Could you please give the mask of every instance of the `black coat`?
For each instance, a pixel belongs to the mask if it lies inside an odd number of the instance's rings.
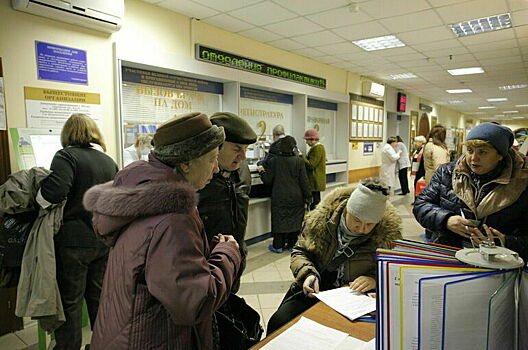
[[[275,156],[269,160],[268,165],[265,171],[260,174],[263,182],[272,187],[271,206],[272,233],[288,233],[300,231],[301,226],[304,218],[304,212],[305,204],[311,203],[311,192],[303,160],[299,157],[293,154],[285,155],[281,154]]]
[[[199,203],[198,207],[199,213],[204,225],[205,231],[209,241],[217,234],[233,235],[239,245],[242,258],[242,264],[239,273],[240,277],[245,267],[247,249],[244,241],[247,223],[249,203],[249,195],[251,188],[251,176],[249,168],[246,162],[243,162],[238,170],[231,172],[228,178],[224,177],[222,172],[214,174],[211,182],[199,191]],[[235,284],[234,291],[238,290],[238,283]]]
[[[99,244],[92,227],[92,215],[83,207],[82,200],[85,193],[92,186],[112,180],[119,169],[114,161],[107,155],[102,152],[91,147],[67,147],[56,152],[50,166],[51,174],[41,182],[41,193],[43,198],[50,203],[59,203],[66,199],[63,215],[63,223],[59,232],[55,237],[55,241],[64,246],[93,247]]]
[[[528,255],[528,191],[527,187],[528,179],[528,164],[518,152],[510,151],[507,163],[498,178],[481,187],[480,201],[475,202],[475,188],[467,167],[464,156],[457,161],[441,165],[434,174],[429,185],[422,192],[416,200],[413,212],[420,225],[438,234],[438,243],[459,247],[471,243],[459,235],[448,230],[446,226],[448,218],[455,215],[461,215],[461,209],[467,219],[477,219],[506,235],[506,247],[518,252],[526,262]]]

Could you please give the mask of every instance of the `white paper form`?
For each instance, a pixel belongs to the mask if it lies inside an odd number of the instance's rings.
[[[363,106],[358,106],[358,120],[363,120],[364,108]]]
[[[353,320],[366,314],[376,310],[376,299],[361,293],[353,291],[348,287],[343,287],[339,288],[333,289],[314,294],[318,299],[326,304],[333,309],[351,320]]]
[[[518,330],[519,350],[528,350],[528,335],[526,331],[528,328],[528,270],[524,269],[521,274],[519,290],[519,294],[518,315],[519,315]]]
[[[418,350],[418,325],[419,303],[419,279],[429,276],[440,276],[466,273],[479,271],[478,269],[472,268],[455,268],[427,266],[402,266],[400,270],[400,319],[399,323],[400,327],[400,348],[407,350]]]
[[[419,336],[419,350],[440,350],[442,347],[442,337],[444,298],[444,291],[443,286],[448,282],[466,279],[471,276],[480,276],[494,274],[494,270],[489,272],[477,272],[455,275],[457,274],[442,276],[427,277],[419,279],[419,312],[418,316],[419,324],[418,328]]]
[[[304,317],[301,317],[298,322],[297,322],[261,348],[265,350],[304,349],[317,350],[322,350],[335,349],[349,336],[348,334],[320,324],[314,321]]]
[[[363,126],[363,137],[369,137],[368,134],[368,125],[370,124],[364,123]]]
[[[469,278],[464,280],[449,282],[445,284],[444,291],[443,329],[442,336],[442,346],[444,350],[459,349],[486,349],[487,337],[487,327],[489,307],[489,303],[492,295],[496,292],[503,282],[505,277],[504,272],[499,274],[487,275]]]
[[[353,106],[352,104],[352,120],[357,120],[358,108],[358,106],[354,104]]]
[[[335,349],[336,350],[365,350],[365,344],[368,344],[367,343],[359,339],[349,336],[343,340]]]
[[[351,137],[357,137],[357,124],[359,123],[355,122],[351,122]]]
[[[518,274],[516,270],[506,273],[509,275],[494,295],[492,295],[489,306],[488,333],[488,349],[515,349],[516,340],[515,342],[517,320],[515,312],[516,308],[515,295],[515,286]],[[525,334],[526,328],[523,332]]]
[[[374,116],[375,110],[374,108],[370,108],[369,115],[369,119],[370,121],[374,121]]]

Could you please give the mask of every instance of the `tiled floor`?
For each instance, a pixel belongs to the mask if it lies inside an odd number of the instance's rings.
[[[242,278],[240,290],[238,294],[244,298],[246,302],[259,312],[264,329],[270,317],[276,310],[292,281],[292,277],[289,267],[289,253],[276,254],[268,251],[267,247],[271,242],[271,238],[248,247],[249,253],[246,269]],[[390,199],[396,207],[402,219],[404,237],[416,240],[421,240],[420,236],[424,231],[414,218],[410,204],[412,200],[411,195],[403,196],[396,195]],[[36,325],[30,322],[26,329],[0,337],[0,350],[37,349],[37,334]],[[90,331],[87,326],[83,331],[83,344],[89,343]]]

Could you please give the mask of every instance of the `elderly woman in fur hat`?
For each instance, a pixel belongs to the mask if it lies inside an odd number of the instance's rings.
[[[378,178],[368,178],[360,181],[357,187],[352,186],[337,188],[325,197],[317,207],[309,213],[299,238],[293,249],[290,266],[295,280],[278,309],[268,322],[267,333],[271,333],[316,303],[313,293],[338,287],[348,284],[353,291],[366,292],[375,288],[375,272],[376,268],[375,253],[376,249],[382,247],[387,248],[392,240],[401,239],[401,220],[396,210],[388,200],[389,188]]]
[[[94,230],[111,248],[102,291],[99,311],[92,338],[91,349],[213,349],[213,313],[227,298],[241,263],[241,257],[236,240],[231,236],[217,235],[219,243],[213,247],[209,246],[197,209],[197,191],[207,184],[218,169],[218,147],[224,140],[223,127],[213,126],[205,114],[191,113],[176,117],[160,126],[153,138],[154,148],[147,161],[137,161],[119,172],[113,182],[94,187],[88,191],[84,199],[85,207],[93,213]]]

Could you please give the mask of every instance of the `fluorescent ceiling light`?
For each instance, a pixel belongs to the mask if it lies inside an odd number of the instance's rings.
[[[528,107],[528,104],[518,104],[520,105],[515,105],[515,107]]]
[[[527,117],[523,116],[513,116],[510,118],[515,119],[524,119]]]
[[[528,84],[518,84],[514,85],[509,85],[497,87],[501,90],[510,90],[515,89],[524,88],[528,87]]]
[[[396,36],[392,35],[378,37],[354,41],[353,42],[354,44],[367,51],[370,51],[386,49],[405,46],[405,44],[399,40]]]
[[[466,102],[462,100],[451,100],[447,102],[450,104],[460,104]]]
[[[504,117],[504,115],[495,115],[495,117]]]
[[[461,93],[469,93],[473,91],[470,89],[449,89],[451,90],[446,90],[446,92],[454,94]]]
[[[516,113],[520,112],[516,110],[511,110],[509,111],[503,111],[504,114],[510,114]]]
[[[497,107],[493,106],[482,106],[478,107],[478,109],[494,109]]]
[[[417,78],[417,76],[415,74],[411,73],[400,73],[402,74],[397,74],[389,75],[390,78],[395,80],[398,79],[404,79]]]
[[[484,73],[484,70],[480,67],[471,67],[469,68],[464,68],[447,70],[448,73],[455,76],[458,75],[464,75],[475,74]]]
[[[486,100],[489,102],[501,102],[506,101],[509,99],[505,98],[490,98]]]
[[[498,30],[510,28],[512,27],[511,18],[509,12],[504,14],[496,15],[485,18],[474,19],[462,22],[455,24],[450,24],[449,27],[457,37],[461,37],[473,35]]]
[[[485,112],[484,112],[475,112],[471,114],[479,115],[486,114]]]

